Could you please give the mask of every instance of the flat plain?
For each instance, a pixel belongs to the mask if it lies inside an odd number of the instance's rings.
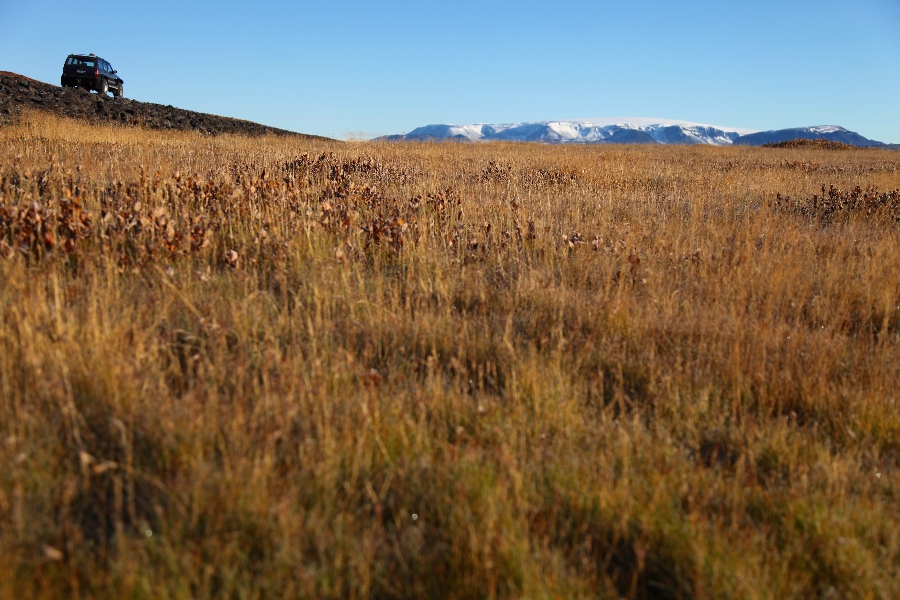
[[[342,143],[280,136],[250,138],[90,125],[30,112],[0,132],[0,598],[444,598],[900,598],[900,191],[900,153],[852,149]]]

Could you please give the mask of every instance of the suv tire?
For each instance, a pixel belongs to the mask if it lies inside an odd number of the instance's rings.
[[[114,97],[121,98],[123,97],[123,84],[120,83],[116,89],[113,92]]]
[[[105,79],[101,79],[98,85],[98,93],[102,96],[107,96],[108,92],[108,83]]]

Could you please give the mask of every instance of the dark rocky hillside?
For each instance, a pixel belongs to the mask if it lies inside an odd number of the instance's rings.
[[[785,141],[768,143],[763,144],[763,147],[772,148],[787,148],[791,149],[804,148],[813,148],[829,150],[846,150],[856,148],[853,145],[840,142],[830,141],[823,138],[814,139],[800,138]]]
[[[125,98],[104,97],[78,88],[64,88],[7,72],[0,72],[0,126],[14,122],[22,110],[29,109],[48,111],[63,116],[103,123],[111,123],[157,129],[196,131],[208,134],[234,134],[255,136],[268,134],[283,135],[296,135],[309,138],[320,137],[300,134],[247,121],[186,110],[167,105],[154,104]]]

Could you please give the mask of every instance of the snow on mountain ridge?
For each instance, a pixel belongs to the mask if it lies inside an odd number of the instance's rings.
[[[502,140],[507,141],[536,141],[552,143],[604,143],[614,141],[626,135],[626,131],[640,132],[647,135],[641,139],[646,143],[667,143],[729,145],[742,133],[750,130],[715,126],[684,121],[640,117],[630,118],[563,120],[521,123],[456,125],[442,124],[429,125],[418,128],[403,136],[397,136],[401,139],[454,139],[474,141]]]
[[[689,145],[700,144],[721,146],[740,145],[760,145],[800,138],[809,139],[826,139],[863,147],[876,147],[884,145],[838,126],[826,125],[766,131],[757,131],[673,120],[638,117],[548,121],[523,123],[456,125],[438,124],[421,127],[406,134],[381,138],[387,140],[438,140],[539,142],[555,144],[674,144]]]
[[[825,134],[829,133],[833,133],[841,131],[846,131],[843,127],[831,125],[823,125],[821,126],[816,126],[805,128],[814,133]]]
[[[660,125],[665,126],[679,126],[713,128],[726,132],[734,132],[742,134],[754,133],[759,130],[752,129],[729,127],[695,122],[673,119],[669,119],[650,117],[612,117],[608,118],[573,119],[572,122],[587,123],[602,127],[613,125],[617,125],[625,127],[632,126],[638,128],[646,126]]]

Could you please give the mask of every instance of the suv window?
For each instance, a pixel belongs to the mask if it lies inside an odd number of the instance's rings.
[[[69,57],[66,64],[70,65],[92,67],[96,66],[94,60],[81,57]]]

